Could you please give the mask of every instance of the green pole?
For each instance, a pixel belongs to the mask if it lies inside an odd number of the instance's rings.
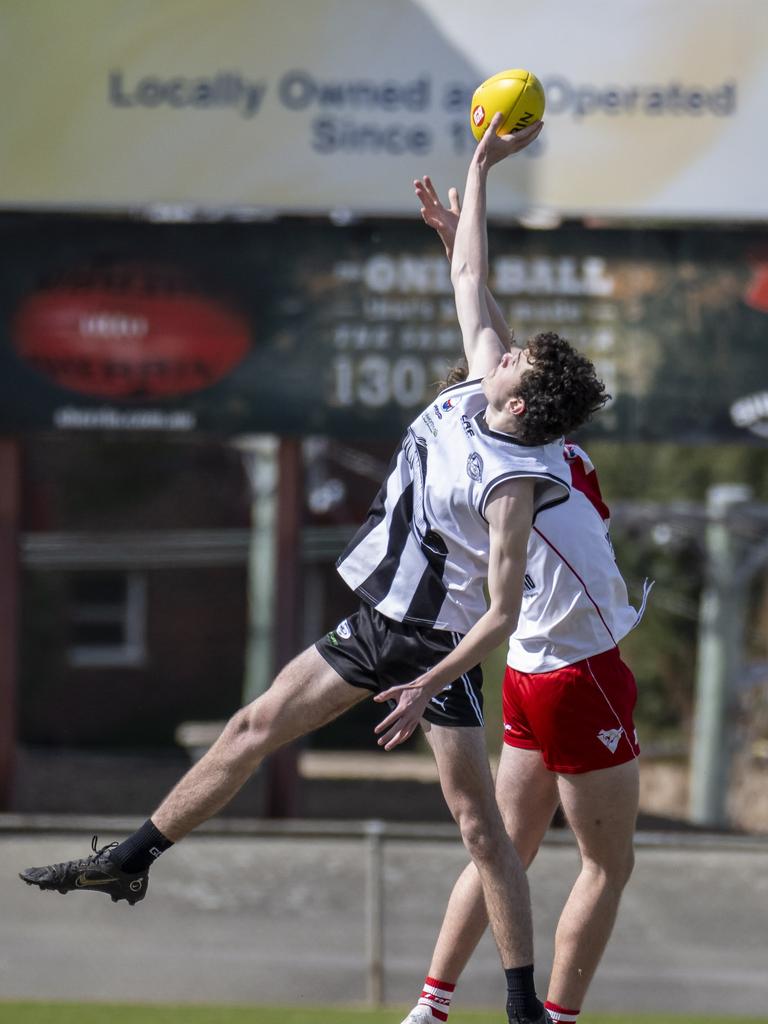
[[[744,620],[744,587],[737,579],[737,547],[729,522],[729,514],[735,506],[750,500],[751,489],[734,483],[712,486],[707,493],[707,510],[705,579],[700,602],[696,678],[696,695],[690,768],[690,792],[689,815],[692,822],[711,827],[724,827],[727,823],[727,798],[733,738],[729,724],[735,677],[740,668]]]
[[[251,490],[251,529],[248,557],[248,621],[244,676],[242,696],[243,704],[249,703],[268,689],[274,675],[275,657],[276,561],[277,495],[278,471],[277,457],[278,440],[274,435],[255,435],[238,438],[235,442],[244,462]]]

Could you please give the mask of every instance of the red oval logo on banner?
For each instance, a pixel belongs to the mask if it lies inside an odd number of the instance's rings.
[[[85,394],[118,399],[173,396],[197,391],[218,382],[242,360],[251,346],[248,321],[220,302],[183,287],[174,287],[165,275],[153,280],[151,272],[121,274],[113,271],[101,276],[98,271],[42,289],[24,299],[16,313],[13,331],[14,343],[21,357],[60,386]]]
[[[747,287],[744,297],[745,302],[754,309],[763,312],[768,312],[768,263],[763,262],[752,265],[752,277]]]

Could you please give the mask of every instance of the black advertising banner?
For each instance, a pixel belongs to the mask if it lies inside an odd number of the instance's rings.
[[[418,221],[361,222],[337,227],[324,220],[288,219],[267,223],[158,224],[122,219],[18,215],[1,220],[5,264],[0,282],[0,431],[83,430],[237,433],[327,434],[360,440],[397,437],[461,352],[448,266],[434,234]],[[713,441],[755,438],[768,424],[768,245],[756,230],[594,230],[568,225],[555,231],[491,228],[491,288],[520,341],[544,328],[560,331],[596,362],[614,400],[589,429],[593,436],[640,440]]]

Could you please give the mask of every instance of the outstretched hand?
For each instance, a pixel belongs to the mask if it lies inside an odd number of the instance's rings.
[[[543,127],[543,121],[538,121],[519,131],[510,134],[498,135],[497,131],[503,121],[503,113],[495,114],[488,128],[477,146],[476,157],[483,159],[489,167],[493,166],[509,156],[519,152],[536,140]]]
[[[443,243],[448,259],[452,258],[453,246],[461,208],[458,191],[454,186],[448,190],[449,208],[443,205],[429,176],[425,175],[422,179],[414,180],[414,188],[417,198],[421,204],[421,215],[424,222],[435,230]]]
[[[432,181],[427,174],[421,179],[416,179],[413,184],[416,196],[421,204],[420,212],[424,222],[435,230],[443,243],[447,257],[451,259],[456,231],[461,211],[461,206],[458,191],[455,187],[449,188],[448,195],[449,207],[445,206],[440,199]],[[519,152],[535,141],[543,127],[543,122],[539,121],[515,133],[499,136],[497,130],[503,119],[503,113],[497,113],[493,118],[487,130],[478,144],[476,154],[484,158],[488,167],[492,166],[509,156]]]

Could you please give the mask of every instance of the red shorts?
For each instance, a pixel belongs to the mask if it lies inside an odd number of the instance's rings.
[[[582,773],[618,765],[636,758],[640,752],[633,720],[633,712],[637,698],[637,687],[633,674],[621,659],[618,647],[551,672],[539,673],[522,673],[507,666],[503,687],[504,742],[510,746],[540,751],[548,770],[561,773]]]

